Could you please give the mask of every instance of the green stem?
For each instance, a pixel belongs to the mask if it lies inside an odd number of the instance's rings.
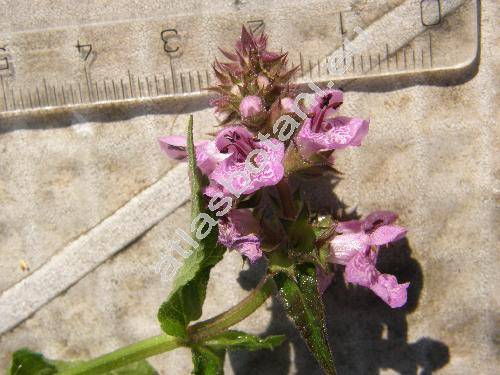
[[[118,368],[145,358],[172,350],[183,345],[183,341],[178,338],[165,335],[159,335],[143,340],[96,358],[71,367],[61,372],[61,375],[66,375],[101,374],[116,368]]]
[[[238,323],[253,313],[259,307],[264,303],[273,292],[275,284],[272,278],[265,277],[253,292],[243,300],[225,312],[205,321],[193,325],[188,328],[192,342],[197,342],[205,340],[210,337],[216,336],[228,328]]]
[[[181,346],[188,345],[185,341],[175,337],[164,335],[159,335],[138,342],[96,358],[70,367],[62,371],[60,375],[71,375],[100,374],[155,355],[172,350]],[[188,328],[191,338],[191,342],[195,343],[217,335],[233,325],[241,321],[250,315],[267,300],[274,290],[274,281],[270,278],[264,278],[252,293],[239,303],[227,311],[215,317],[193,325]]]

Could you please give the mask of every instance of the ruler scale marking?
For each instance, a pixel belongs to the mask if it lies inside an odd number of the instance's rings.
[[[400,17],[399,21],[413,23],[416,19],[409,17],[401,19],[401,15],[413,15],[411,6],[416,0],[407,0],[376,19],[363,30],[387,30],[386,34],[380,33],[369,34],[376,39],[369,49],[361,48],[350,49],[353,43],[360,47],[361,34],[356,30],[354,21],[364,11],[362,6],[354,11],[348,9],[329,13],[338,24],[332,26],[334,38],[341,54],[336,56],[326,52],[324,47],[318,48],[322,55],[318,57],[318,53],[299,49],[299,68],[301,72],[299,83],[309,80],[325,81],[329,77],[339,80],[373,76],[377,74],[397,74],[422,71],[443,67],[441,56],[449,51],[444,50],[438,42],[440,32],[446,32],[438,24],[432,25],[432,29],[419,25],[415,27],[415,34],[406,36],[403,40],[399,41],[394,30],[397,26],[389,20],[395,17]],[[33,109],[51,110],[56,107],[71,107],[86,103],[91,104],[120,102],[129,99],[141,100],[165,96],[172,97],[193,93],[200,94],[205,86],[199,68],[188,65],[182,55],[172,54],[172,43],[162,53],[167,52],[168,56],[162,64],[170,71],[169,78],[172,82],[168,84],[166,74],[159,73],[163,80],[162,89],[158,77],[158,70],[148,68],[140,72],[136,66],[136,62],[129,60],[128,78],[129,84],[127,89],[120,69],[113,69],[112,75],[107,78],[102,76],[105,66],[99,66],[100,56],[95,55],[82,66],[83,76],[73,81],[62,77],[54,79],[53,72],[40,71],[39,78],[22,81],[34,86],[26,88],[17,84],[16,77],[7,75],[3,80],[4,87],[8,83],[13,85],[1,93],[2,104],[0,115]],[[109,27],[125,28],[128,22],[142,25],[146,34],[155,23],[154,19],[135,19],[137,20],[105,22],[83,25],[78,27],[100,30],[105,36]],[[474,0],[450,0],[442,5],[442,18],[447,17],[464,4],[468,3],[467,14],[475,14]],[[28,106],[21,92],[34,92],[38,102]],[[35,35],[35,29],[8,34],[17,37]],[[332,62],[344,66],[342,71],[332,71]],[[78,100],[71,86],[67,92],[65,85],[72,85],[76,83]],[[206,86],[210,86],[210,75],[205,68]],[[293,16],[299,17],[301,9],[308,7],[301,5]],[[81,85],[86,85],[86,101]],[[180,15],[181,19],[188,19],[189,15]],[[62,30],[61,26],[46,30]],[[111,87],[107,85],[107,79],[111,80]],[[420,60],[416,55],[420,48]],[[38,88],[40,84],[42,89],[42,96]],[[192,35],[193,40],[198,40],[196,35]],[[434,44],[439,45],[439,49],[434,49]],[[116,58],[113,63],[122,61]],[[127,99],[126,91],[131,92]],[[67,26],[71,29],[76,26]]]

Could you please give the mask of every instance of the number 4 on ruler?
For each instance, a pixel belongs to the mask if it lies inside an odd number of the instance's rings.
[[[91,44],[87,44],[81,45],[79,41],[77,41],[77,45],[75,46],[83,57],[84,61],[88,61],[87,60],[90,55],[92,51],[92,46]]]

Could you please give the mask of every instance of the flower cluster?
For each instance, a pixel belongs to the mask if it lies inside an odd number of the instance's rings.
[[[304,246],[295,239],[302,237],[290,231],[309,229],[318,232],[314,217],[310,217],[293,193],[293,178],[311,169],[325,174],[333,169],[333,154],[335,150],[361,145],[369,127],[369,120],[342,116],[337,113],[344,99],[342,91],[335,89],[317,90],[308,102],[291,82],[296,69],[287,69],[287,54],[269,51],[266,35],[255,36],[244,28],[233,52],[220,50],[229,62],[216,62],[212,65],[219,84],[208,89],[216,94],[211,103],[221,128],[213,140],[204,140],[195,144],[196,161],[201,172],[208,180],[203,192],[210,204],[225,201],[228,208],[218,220],[219,243],[231,250],[236,250],[253,263],[264,257],[272,263],[275,253],[297,263],[305,261],[316,264],[322,278],[330,279],[327,263],[345,266],[345,281],[369,288],[391,307],[399,307],[405,304],[408,283],[398,284],[395,276],[381,273],[376,269],[377,255],[380,247],[403,237],[406,232],[404,228],[394,225],[397,216],[390,212],[375,212],[363,220],[340,222],[333,220],[327,241],[316,241]],[[177,160],[187,160],[187,138],[179,136],[166,136],[159,139],[161,149],[170,157]],[[326,262],[321,262],[319,254],[327,248]],[[290,224],[298,221],[305,219],[303,227]]]

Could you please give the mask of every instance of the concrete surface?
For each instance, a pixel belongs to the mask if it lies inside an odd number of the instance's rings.
[[[397,211],[409,232],[407,240],[384,252],[379,267],[396,272],[401,281],[412,281],[408,307],[391,311],[368,292],[338,284],[326,293],[329,327],[340,374],[416,373],[465,374],[496,374],[499,364],[497,215],[495,195],[498,191],[498,98],[496,92],[498,84],[498,5],[492,0],[481,3],[481,48],[478,63],[451,78],[432,76],[355,83],[349,87],[343,112],[371,117],[372,127],[363,147],[339,153],[338,168],[346,174],[335,190],[344,204],[362,214],[381,208]],[[183,132],[189,112],[194,112],[197,136],[213,131],[211,114],[205,100],[173,106],[137,109],[127,116],[53,118],[31,127],[20,121],[9,123],[8,130],[0,134],[0,252],[0,291],[5,292],[55,258],[70,243],[92,229],[162,177],[175,165],[162,156],[155,141],[157,136]],[[0,368],[6,369],[13,350],[25,346],[57,359],[85,359],[160,332],[155,311],[169,290],[154,270],[175,228],[188,228],[189,204],[183,204],[110,259],[89,269],[89,273],[17,326],[0,336]],[[237,326],[254,333],[288,333],[291,341],[273,353],[231,353],[226,364],[227,374],[316,374],[320,373],[276,302],[271,300],[254,315]],[[212,273],[204,314],[207,318],[238,302],[256,282],[260,269],[243,270],[240,257],[230,252]],[[188,374],[191,368],[189,351],[179,350],[152,358],[151,363],[163,374]],[[42,6],[32,11],[21,24],[47,12]],[[132,13],[134,6],[120,7],[124,14]],[[30,271],[20,269],[20,259],[28,264]],[[66,272],[80,266],[69,261]],[[103,18],[112,15],[114,10],[105,8]],[[313,192],[318,196],[325,187],[318,185]],[[0,9],[5,9],[9,2],[0,0]],[[63,19],[72,11],[61,9]]]

